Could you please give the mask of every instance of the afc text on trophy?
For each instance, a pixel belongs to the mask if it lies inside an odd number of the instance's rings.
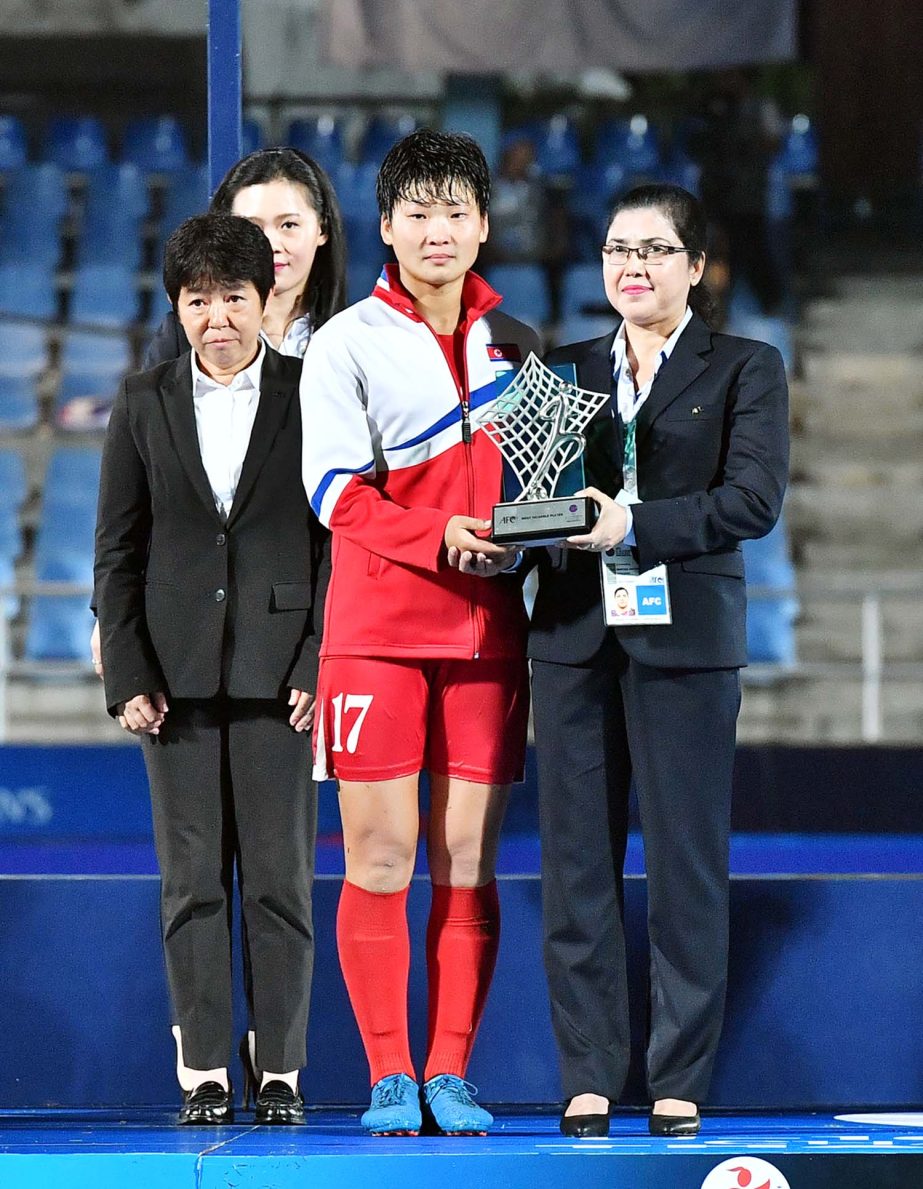
[[[584,391],[545,365],[532,352],[518,373],[499,396],[472,414],[472,421],[485,432],[501,452],[504,460],[504,501],[493,508],[491,541],[505,546],[553,544],[565,538],[590,532],[598,514],[593,499],[572,494],[585,486],[582,459],[586,444],[584,431],[595,414],[609,399],[609,394]],[[564,365],[574,379],[574,365]]]

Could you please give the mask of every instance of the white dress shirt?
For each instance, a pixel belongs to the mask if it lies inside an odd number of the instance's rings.
[[[280,344],[276,347],[262,330],[261,339],[281,354],[299,358],[303,358],[312,334],[312,327],[309,315],[304,315],[295,319],[289,326]]]
[[[639,390],[636,386],[634,375],[627,357],[626,324],[623,320],[615,337],[612,348],[613,375],[617,382],[618,412],[625,424],[633,420],[649,395],[654,381],[660,369],[672,353],[680,336],[692,318],[692,309],[687,307],[684,317],[659,352],[651,377]]]
[[[623,320],[616,334],[611,351],[613,371],[617,386],[618,414],[625,425],[633,420],[649,396],[654,381],[660,369],[672,353],[680,336],[692,318],[692,309],[688,306],[684,317],[659,352],[651,377],[640,389],[636,387],[635,379],[627,355],[626,324]],[[626,506],[627,528],[624,543],[632,546],[636,544],[633,527],[633,518],[630,506]]]
[[[261,341],[257,356],[249,366],[236,374],[228,385],[218,384],[199,368],[195,351],[191,355],[194,406],[197,434],[202,462],[220,514],[226,519],[231,508],[251,435],[259,401],[261,373],[266,350]]]

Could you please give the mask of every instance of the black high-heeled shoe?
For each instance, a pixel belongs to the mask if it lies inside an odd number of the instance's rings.
[[[681,1137],[692,1137],[699,1133],[701,1122],[699,1113],[697,1109],[695,1114],[691,1116],[682,1116],[663,1114],[651,1112],[649,1116],[649,1132],[652,1136],[676,1138]]]
[[[608,1136],[610,1122],[611,1104],[606,1112],[567,1115],[563,1113],[560,1120],[560,1130],[562,1134],[570,1138],[603,1138]]]
[[[185,1092],[183,1105],[177,1119],[178,1125],[189,1126],[208,1126],[232,1123],[234,1119],[233,1092],[230,1086],[227,1090],[216,1081],[206,1081],[191,1091]]]

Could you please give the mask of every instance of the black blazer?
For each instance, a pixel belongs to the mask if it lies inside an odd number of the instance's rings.
[[[628,653],[642,664],[670,668],[722,668],[746,665],[746,598],[741,540],[766,535],[781,512],[788,467],[788,397],[784,368],[778,350],[766,344],[713,332],[695,315],[657,376],[637,418],[639,493],[643,502],[632,508],[640,569],[667,562],[673,623],[612,629]],[[532,620],[529,650],[532,659],[579,664],[590,662],[605,640],[598,555],[558,549],[537,551],[540,579]],[[548,355],[548,364],[575,363],[580,387],[610,393],[610,400],[587,427],[586,482],[613,496],[622,486],[622,430],[617,408],[610,361],[614,332],[600,339],[562,347]]]
[[[112,713],[118,703],[158,689],[178,698],[209,698],[222,691],[235,698],[276,698],[289,687],[314,690],[328,561],[327,534],[308,506],[301,478],[302,437],[298,387],[302,361],[266,350],[257,413],[231,512],[223,525],[201,460],[194,414],[190,354],[127,378],[113,407],[103,453],[96,538],[95,585],[100,624],[107,704]]]
[[[159,363],[175,359],[190,349],[190,343],[180,322],[171,308],[165,315],[147,346],[142,361],[142,371],[152,369]]]

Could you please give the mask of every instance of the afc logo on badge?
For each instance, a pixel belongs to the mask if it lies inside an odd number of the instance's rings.
[[[638,585],[636,589],[638,615],[659,615],[664,613],[666,609],[664,591],[662,586],[652,585]]]

